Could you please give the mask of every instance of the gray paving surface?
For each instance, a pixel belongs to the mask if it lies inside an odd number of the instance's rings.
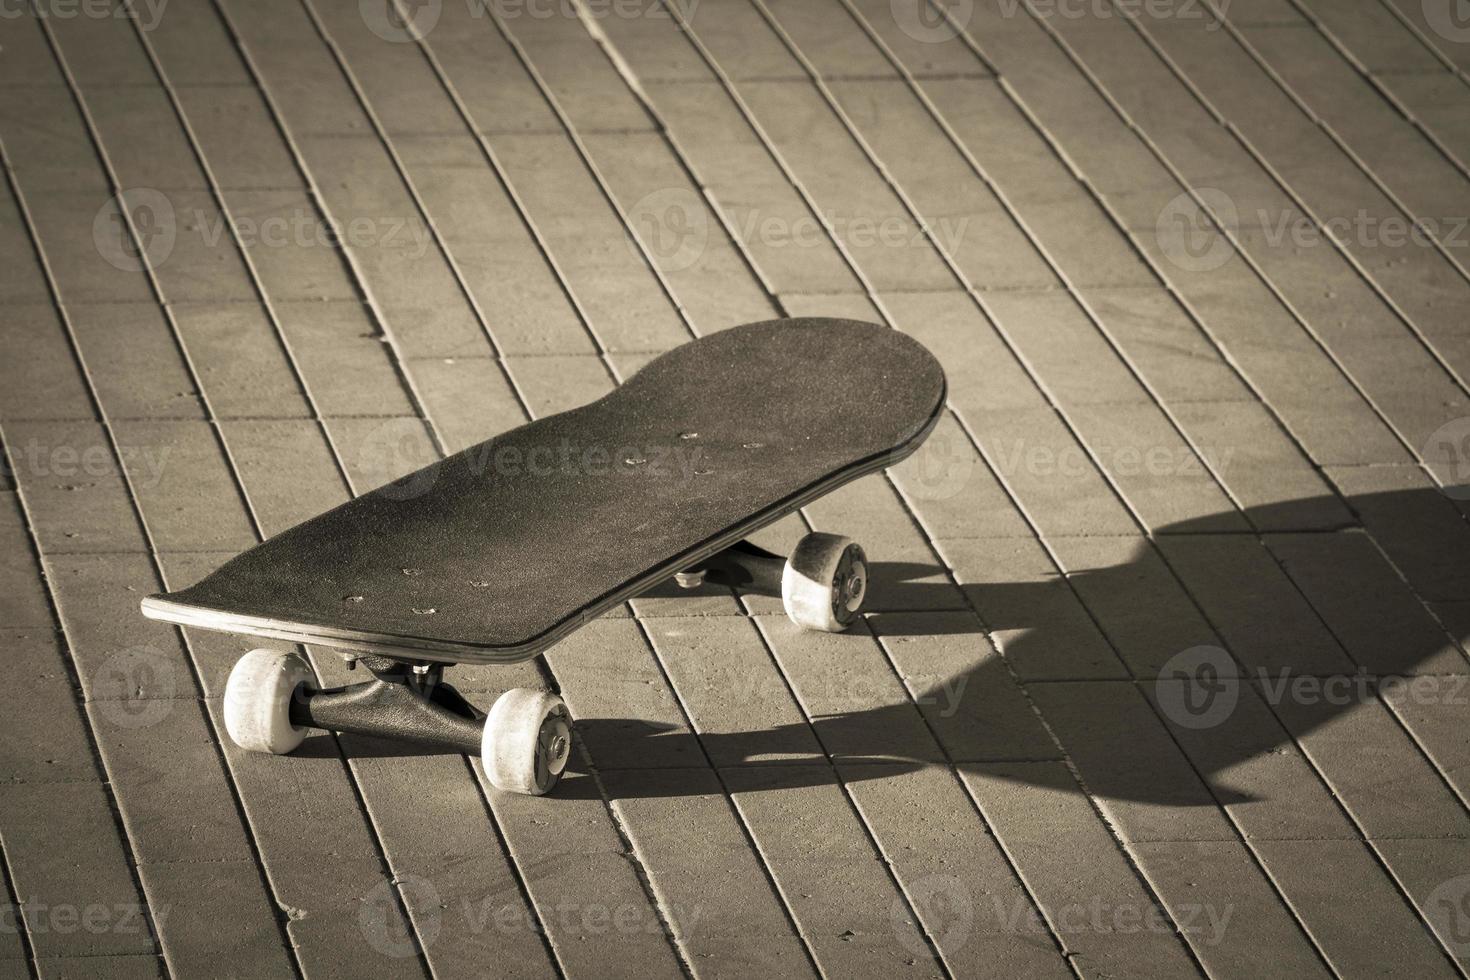
[[[129,5],[38,0],[0,15],[0,553],[0,635],[11,670],[0,692],[0,975],[21,977],[718,976],[1454,976],[1470,968],[1470,222],[1470,30],[1457,0],[950,0],[427,0],[139,0]],[[247,755],[222,738],[219,695],[244,641],[144,621],[139,597],[190,582],[262,537],[489,434],[599,396],[659,351],[722,327],[781,314],[859,316],[912,333],[941,357],[952,383],[949,411],[923,453],[820,501],[760,537],[782,549],[810,528],[854,534],[876,562],[870,613],[846,636],[801,634],[770,600],[658,592],[580,631],[533,664],[462,670],[460,685],[484,703],[511,685],[554,686],[579,718],[576,764],[551,799],[500,795],[471,760],[323,733],[285,759]],[[347,676],[331,651],[309,651],[323,684]]]

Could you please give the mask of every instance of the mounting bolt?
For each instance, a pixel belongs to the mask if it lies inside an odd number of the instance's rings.
[[[430,669],[430,664],[414,664],[412,667],[413,672],[420,677],[427,675]]]
[[[354,654],[342,654],[342,657],[348,670],[356,670],[358,666],[359,656]]]
[[[700,570],[696,571],[684,571],[675,573],[674,577],[677,585],[681,588],[686,589],[692,589],[697,588],[704,583],[706,575],[706,570]]]

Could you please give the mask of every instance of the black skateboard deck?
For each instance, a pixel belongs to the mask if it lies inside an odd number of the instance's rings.
[[[183,625],[327,646],[400,660],[448,663],[506,663],[533,656],[594,616],[716,553],[838,486],[892,464],[915,450],[937,421],[945,400],[945,378],[937,361],[918,343],[897,331],[870,324],[832,319],[784,319],[735,327],[685,344],[656,358],[607,396],[586,406],[528,423],[363,495],[247,550],[192,587],[142,600],[146,616]]]

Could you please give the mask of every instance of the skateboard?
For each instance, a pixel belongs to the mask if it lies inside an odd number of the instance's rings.
[[[373,679],[340,688],[316,689],[308,662],[299,653],[256,648],[237,661],[226,683],[222,708],[228,735],[244,749],[280,754],[295,750],[311,728],[397,738],[482,756],[489,780],[501,789],[540,795],[550,790],[565,768],[571,747],[571,717],[558,695],[528,688],[506,691],[483,713],[442,679],[447,665],[511,663],[533,657],[606,610],[671,579],[686,589],[708,582],[740,591],[780,596],[789,617],[804,628],[840,632],[858,616],[868,589],[867,560],[861,547],[844,535],[809,533],[784,557],[756,547],[746,537],[841,485],[891,465],[916,450],[940,417],[947,389],[941,366],[918,342],[895,330],[856,321],[796,317],[724,329],[661,354],[606,396],[585,406],[530,422],[404,476],[266,540],[190,587],[142,600],[143,615],[180,625],[334,648]]]

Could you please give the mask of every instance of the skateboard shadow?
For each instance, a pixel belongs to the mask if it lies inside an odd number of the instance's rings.
[[[442,755],[457,755],[462,753],[448,747],[421,745],[398,739],[391,739],[352,733],[336,733],[335,740],[329,732],[313,730],[293,753],[293,757],[320,759],[342,759],[413,758]]]
[[[757,790],[850,783],[950,762],[997,778],[1056,788],[1056,766],[1027,764],[1073,758],[1093,795],[1177,807],[1210,807],[1258,798],[1231,783],[1229,771],[1254,758],[1294,750],[1293,743],[1411,675],[1455,681],[1432,686],[1447,710],[1468,696],[1460,681],[1470,670],[1464,647],[1470,639],[1470,532],[1458,502],[1432,489],[1288,501],[1238,512],[1212,515],[1163,527],[1150,539],[1081,539],[1071,553],[1094,556],[1084,571],[1007,582],[1002,574],[984,574],[988,582],[953,587],[936,568],[908,563],[874,563],[873,605],[871,636],[852,635],[855,654],[871,669],[898,669],[913,698],[876,708],[766,729],[694,735],[632,718],[581,718],[576,725],[613,798],[697,795],[711,792],[711,762],[725,781]],[[663,770],[613,765],[604,752],[622,760],[671,759]],[[814,736],[818,747],[810,756],[780,758]],[[1005,656],[998,658],[979,627],[982,617]],[[974,665],[958,674],[945,669],[959,658]],[[974,548],[1004,547],[1004,542],[970,542]],[[1340,681],[1302,686],[1302,677]],[[591,792],[589,779],[566,792]]]
[[[599,765],[600,790],[593,779],[564,778],[554,791],[554,796],[577,799],[631,799],[678,798],[730,791],[828,786],[914,771],[923,766],[919,761],[890,758],[855,758],[844,761],[842,777],[818,752],[807,758],[771,759],[763,757],[773,743],[787,741],[789,736],[810,736],[810,729],[804,723],[745,734],[704,734],[696,741],[686,730],[630,719],[593,719],[576,722],[582,747],[591,746],[593,759],[600,757],[599,747],[619,745],[618,765]],[[657,741],[663,743],[652,759],[666,759],[668,764],[633,762],[630,754]],[[580,753],[568,767],[567,778],[588,773],[584,758]],[[689,752],[686,760],[669,757],[669,752]],[[847,771],[847,764],[865,769]]]
[[[869,562],[869,571],[871,575],[869,609],[887,611],[913,611],[957,609],[965,607],[947,581],[944,569],[928,564],[874,560]],[[977,633],[983,631],[978,623],[966,623],[953,617],[936,617],[923,629],[944,633]]]

